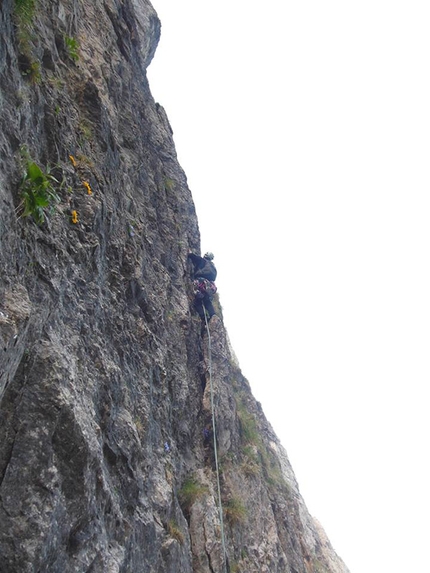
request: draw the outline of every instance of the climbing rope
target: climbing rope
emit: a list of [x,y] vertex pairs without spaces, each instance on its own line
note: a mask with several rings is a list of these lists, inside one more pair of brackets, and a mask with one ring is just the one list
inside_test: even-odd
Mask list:
[[225,541],[223,514],[221,496],[220,477],[219,472],[217,448],[215,417],[215,412],[213,391],[212,376],[211,349],[211,339],[208,321],[206,311],[204,310],[205,321],[208,338],[208,365],[211,401],[212,421],[213,436],[214,452],[217,483],[218,497],[219,513],[221,536],[221,540],[223,551],[224,573],[227,573],[227,565],[228,559]]

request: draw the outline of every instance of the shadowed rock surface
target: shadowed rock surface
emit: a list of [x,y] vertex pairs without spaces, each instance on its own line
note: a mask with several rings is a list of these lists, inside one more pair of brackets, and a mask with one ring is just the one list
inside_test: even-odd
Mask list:
[[[177,160],[171,129],[163,108],[153,101],[145,74],[158,42],[161,23],[147,0],[3,0],[1,5],[0,98],[0,573],[216,573],[224,571],[213,448],[202,432],[211,422],[208,339],[195,312],[187,253],[200,250],[198,222],[186,177]],[[287,457],[234,359],[219,311],[211,321],[212,373],[220,465],[221,488],[229,571],[239,573],[349,573],[321,529],[307,511]]]

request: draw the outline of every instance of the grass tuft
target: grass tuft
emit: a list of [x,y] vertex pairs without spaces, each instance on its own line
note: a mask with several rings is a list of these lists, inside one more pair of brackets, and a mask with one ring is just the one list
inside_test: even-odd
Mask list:
[[243,503],[242,499],[236,496],[231,498],[224,506],[224,513],[227,521],[232,525],[242,523],[244,522],[247,516],[247,509]]
[[202,496],[208,492],[207,487],[201,484],[194,478],[188,476],[185,480],[181,488],[178,493],[179,500],[183,509],[189,512],[192,506],[198,498]]
[[27,217],[31,216],[38,225],[42,225],[44,222],[48,213],[52,213],[56,205],[60,200],[55,187],[60,184],[50,173],[49,167],[44,171],[33,161],[29,158],[24,149],[20,150],[26,158],[25,171],[20,186],[21,203],[18,208],[22,210],[21,217]]
[[184,535],[175,521],[176,520],[170,520],[168,523],[167,528],[168,532],[171,537],[175,539],[182,545],[184,542]]

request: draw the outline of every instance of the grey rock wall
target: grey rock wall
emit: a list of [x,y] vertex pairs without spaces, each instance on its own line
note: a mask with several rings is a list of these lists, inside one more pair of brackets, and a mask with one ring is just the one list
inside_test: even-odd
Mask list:
[[[215,406],[221,492],[229,571],[248,573],[344,573],[348,571],[307,511],[286,454],[272,430],[231,353],[220,310],[210,323],[211,365],[209,372],[208,336],[193,308],[188,251],[199,251],[199,229],[187,178],[177,161],[170,125],[163,109],[153,101],[146,78],[146,68],[155,53],[161,26],[151,5],[144,0],[24,0],[20,3],[4,0],[1,5],[0,90],[0,558],[0,573],[216,573],[224,570],[213,443],[204,438],[203,429],[211,426],[211,381]],[[39,167],[59,199],[45,209],[41,225],[23,213],[22,178],[31,162]]]

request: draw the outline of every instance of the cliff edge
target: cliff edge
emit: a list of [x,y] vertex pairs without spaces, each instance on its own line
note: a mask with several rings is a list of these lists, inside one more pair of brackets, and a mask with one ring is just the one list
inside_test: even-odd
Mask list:
[[[0,46],[0,242],[0,572],[5,573],[222,573],[349,573],[317,523],[309,516],[286,454],[250,390],[230,349],[218,299],[217,312],[205,330],[195,311],[187,252],[200,250],[198,222],[186,177],[177,160],[170,124],[162,107],[152,100],[145,72],[155,52],[161,27],[153,7],[145,0],[3,0],[0,11],[2,38]],[[212,439],[212,405],[215,413],[218,473]],[[222,512],[220,520],[217,474],[219,478]]]

